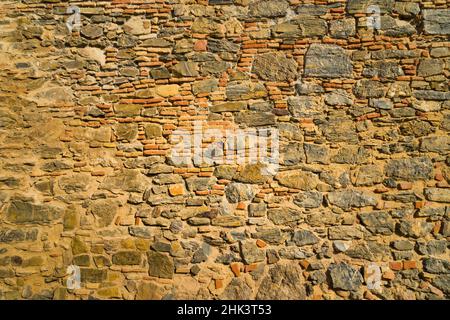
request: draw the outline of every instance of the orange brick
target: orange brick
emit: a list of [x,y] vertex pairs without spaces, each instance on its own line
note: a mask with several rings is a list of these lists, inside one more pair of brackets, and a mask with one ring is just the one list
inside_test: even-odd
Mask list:
[[410,182],[402,182],[398,184],[398,189],[401,190],[408,190],[412,189],[412,183]]
[[215,279],[215,288],[218,289],[222,288],[223,286],[223,280],[221,279]]
[[307,269],[310,263],[306,260],[300,260],[299,263],[304,269]]
[[194,51],[206,51],[207,49],[207,40],[197,40],[194,45]]
[[184,193],[184,189],[183,185],[179,184],[175,184],[177,185],[171,185],[169,188],[169,194],[172,196],[176,196],[185,194]]
[[257,266],[257,264],[255,263],[248,265],[245,266],[245,272],[248,272],[246,273],[256,270]]
[[394,262],[390,262],[389,265],[390,268],[395,271],[398,271],[402,270],[403,267],[403,263],[400,261],[392,261]]
[[415,204],[415,208],[418,209],[419,209],[425,206],[425,201],[416,201]]
[[267,246],[267,244],[262,240],[258,239],[256,242],[256,244],[259,248],[263,248]]
[[417,262],[415,261],[404,261],[403,264],[403,269],[407,270],[410,269],[416,269],[417,267]]
[[386,280],[391,280],[395,279],[395,273],[390,270],[383,272],[382,278]]
[[243,202],[239,202],[237,206],[237,209],[240,210],[245,210],[246,206],[247,205]]
[[238,277],[240,276],[241,268],[239,263],[235,262],[234,262],[230,264],[230,267],[235,276]]

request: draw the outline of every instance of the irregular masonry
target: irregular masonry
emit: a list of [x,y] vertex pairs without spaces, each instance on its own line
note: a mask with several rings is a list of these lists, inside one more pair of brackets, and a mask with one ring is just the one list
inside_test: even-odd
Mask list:
[[[77,24],[76,10],[68,14],[66,0],[7,1],[0,2],[0,299],[428,299],[450,298],[450,201],[449,6],[445,1],[369,1],[233,0],[226,1],[144,0],[79,2],[81,29]],[[250,165],[194,163],[191,167],[176,164],[170,156],[177,130],[192,131],[194,121],[202,121],[210,129],[274,128],[279,132],[279,171],[272,172],[259,163]],[[380,28],[368,28],[366,10],[369,4],[380,5]],[[69,267],[79,266],[81,281],[79,289],[67,288]]]

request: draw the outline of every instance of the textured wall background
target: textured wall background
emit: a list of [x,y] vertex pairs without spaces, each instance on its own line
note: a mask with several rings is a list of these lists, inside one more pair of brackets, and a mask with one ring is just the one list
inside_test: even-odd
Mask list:
[[[450,46],[450,5],[444,0],[427,1],[357,0],[346,1],[224,0],[217,4],[192,0],[124,0],[71,2],[81,8],[81,31],[66,28],[68,2],[56,0],[0,1],[0,298],[5,299],[180,299],[417,299],[450,298],[449,240],[450,234],[450,106],[449,102]],[[212,128],[271,127],[280,131],[280,171],[271,177],[262,174],[261,165],[209,165],[198,163],[190,167],[173,165],[170,158],[172,131],[182,128],[190,130],[195,119]],[[372,3],[381,7],[381,30],[367,29],[366,7]],[[66,289],[67,269],[72,264],[81,269],[81,289]],[[379,266],[381,288],[370,288]]]

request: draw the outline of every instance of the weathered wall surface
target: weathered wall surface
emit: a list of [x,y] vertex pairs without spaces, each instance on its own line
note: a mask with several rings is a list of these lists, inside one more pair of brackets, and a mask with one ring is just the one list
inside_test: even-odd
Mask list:
[[[180,299],[415,299],[450,298],[449,240],[450,234],[450,106],[449,102],[450,46],[450,9],[445,0],[425,1],[362,0],[340,1],[231,0],[216,4],[198,0],[114,0],[70,3],[81,7],[81,30],[67,31],[67,2],[56,0],[0,1],[0,299]],[[261,164],[226,165],[197,163],[189,167],[174,164],[170,156],[173,147],[172,132],[181,128],[191,131],[195,120],[211,128],[275,128],[279,130],[280,169],[266,176]],[[366,7],[372,3],[380,6],[380,28],[367,28]],[[81,267],[81,288],[67,289],[67,267],[73,265]]]

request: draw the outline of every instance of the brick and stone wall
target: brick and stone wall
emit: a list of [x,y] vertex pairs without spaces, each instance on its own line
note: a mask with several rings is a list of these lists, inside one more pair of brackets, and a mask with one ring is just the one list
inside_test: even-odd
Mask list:
[[[106,1],[2,0],[0,4],[0,299],[430,299],[450,297],[450,267],[449,248],[450,226],[450,91],[450,4],[444,0],[417,1],[369,0],[220,0],[110,0]],[[179,164],[171,158],[177,132],[193,132],[196,122],[209,129],[238,130],[269,128],[278,130],[279,155],[277,172],[265,170],[263,163],[193,161],[190,165]],[[68,287],[68,269],[80,271],[80,288]],[[369,26],[373,13],[367,12],[370,5],[379,6],[378,26]],[[72,25],[78,15],[68,5],[79,7],[81,27]],[[245,154],[253,149],[252,145],[234,146]],[[202,136],[203,147],[214,141],[212,137]]]

